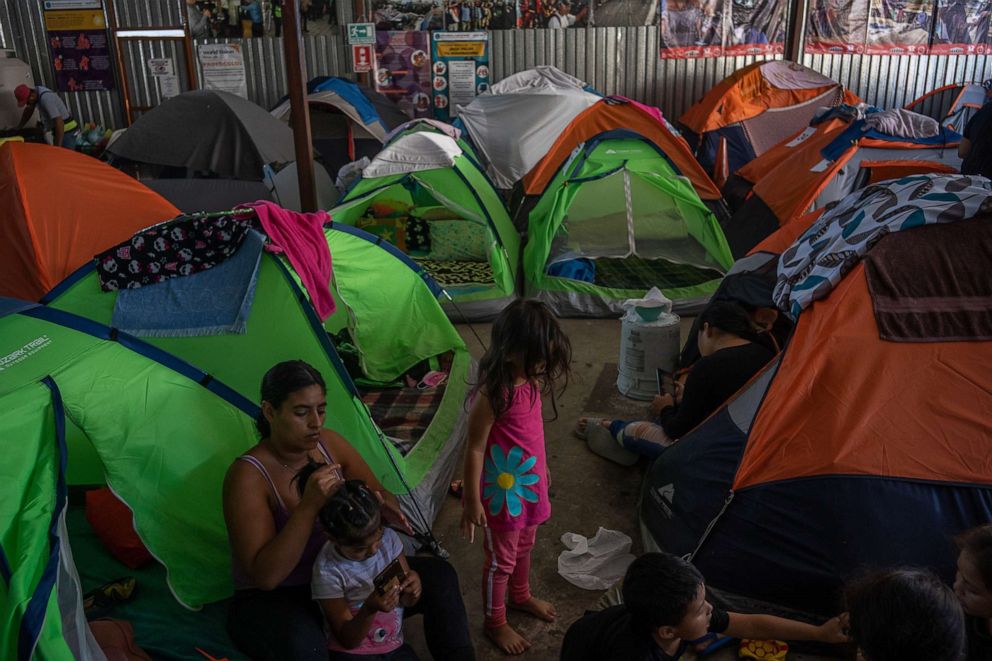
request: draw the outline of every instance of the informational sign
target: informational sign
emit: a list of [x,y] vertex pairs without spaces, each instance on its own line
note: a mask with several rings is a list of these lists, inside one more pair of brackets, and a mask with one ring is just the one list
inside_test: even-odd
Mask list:
[[405,114],[412,118],[427,117],[432,116],[431,90],[430,33],[423,31],[377,31],[375,44],[376,66],[374,74],[376,90],[394,101]]
[[352,45],[353,72],[358,73],[368,73],[372,71],[374,62],[374,49],[373,45],[363,44]]
[[157,76],[156,79],[158,81],[160,93],[163,99],[165,99],[177,96],[181,93],[178,76],[174,75]]
[[433,102],[436,117],[446,121],[457,116],[459,106],[470,104],[476,96],[489,88],[490,80],[488,37],[487,32],[433,32],[432,37],[432,74]]
[[374,45],[376,40],[375,27],[375,23],[348,23],[348,44],[353,45],[365,44]]
[[246,75],[240,43],[220,43],[218,44],[202,44],[198,46],[198,56],[203,75],[203,88],[228,92],[247,98]]
[[867,54],[898,55],[920,55],[928,52],[934,9],[933,0],[871,0],[868,25]]
[[50,11],[80,9],[102,9],[102,0],[44,0],[43,8],[46,12]]
[[812,53],[859,54],[865,52],[869,0],[811,0],[807,34],[806,51]]
[[80,6],[80,4],[60,3],[53,0],[45,3],[46,10],[50,5],[53,10],[44,12],[47,39],[57,91],[98,91],[114,89],[115,84],[105,18],[100,2],[81,3],[87,8],[66,8]]
[[157,77],[174,75],[174,60],[171,58],[152,58],[147,61],[151,75]]
[[992,14],[992,5],[986,0],[938,0],[932,40],[930,50],[930,54],[985,54],[990,52],[989,44],[990,18]]

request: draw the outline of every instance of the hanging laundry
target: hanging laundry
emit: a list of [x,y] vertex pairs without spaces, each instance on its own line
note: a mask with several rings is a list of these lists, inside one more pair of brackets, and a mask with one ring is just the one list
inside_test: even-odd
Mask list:
[[254,209],[261,224],[262,230],[270,238],[266,250],[279,254],[284,254],[300,278],[321,321],[329,317],[337,308],[330,290],[332,267],[330,250],[323,232],[323,225],[331,219],[326,212],[302,213],[289,211],[271,202],[259,201],[239,207]]
[[107,291],[135,288],[206,270],[224,261],[238,250],[254,220],[252,213],[197,216],[182,216],[138,232],[128,240],[95,256],[96,267],[102,290]]

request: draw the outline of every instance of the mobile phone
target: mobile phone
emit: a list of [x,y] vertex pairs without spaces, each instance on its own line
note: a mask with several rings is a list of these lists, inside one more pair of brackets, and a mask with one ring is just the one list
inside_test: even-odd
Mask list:
[[676,391],[674,379],[671,372],[660,368],[656,369],[658,393],[662,395],[669,394],[674,397]]
[[374,578],[373,583],[375,589],[378,593],[383,595],[387,593],[392,587],[401,585],[406,577],[406,573],[400,561],[399,556],[391,562]]

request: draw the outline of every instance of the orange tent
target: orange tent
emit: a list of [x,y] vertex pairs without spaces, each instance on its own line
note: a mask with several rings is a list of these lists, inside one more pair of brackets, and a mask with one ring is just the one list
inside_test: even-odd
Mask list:
[[[757,608],[763,602],[810,612],[834,614],[836,592],[846,579],[865,567],[912,565],[932,567],[949,580],[954,572],[953,535],[992,519],[992,341],[989,336],[988,307],[973,304],[992,294],[986,273],[992,262],[992,215],[980,213],[971,219],[895,232],[878,241],[829,294],[803,311],[784,351],[722,408],[667,450],[649,469],[641,499],[641,522],[647,548],[660,547],[677,555],[688,554],[706,576],[709,587],[747,598]],[[812,214],[785,226],[756,253],[738,262],[733,272],[776,273],[777,250],[789,248],[791,236],[814,220]],[[907,333],[892,335],[890,319],[899,316]]]
[[854,190],[887,179],[922,173],[956,173],[960,165],[957,148],[961,135],[942,127],[936,138],[912,139],[891,136],[867,129],[863,122],[834,117],[816,124],[770,150],[730,176],[723,190],[733,216],[723,229],[735,257],[743,256],[772,232],[809,212],[839,200]]
[[719,83],[680,117],[679,122],[688,143],[705,170],[715,174],[719,165],[721,152],[726,155],[728,175],[732,173],[776,144],[805,127],[819,108],[843,103],[856,104],[861,100],[837,82],[802,65],[786,61],[765,61],[752,64],[736,71]]
[[565,131],[561,134],[541,161],[531,169],[523,179],[525,195],[541,195],[576,147],[591,139],[619,131],[652,142],[664,154],[679,173],[689,179],[701,199],[713,201],[722,200],[720,191],[694,158],[684,140],[673,132],[661,121],[633,103],[607,99],[592,105],[576,117]]
[[0,242],[0,295],[35,301],[99,252],[128,238],[138,230],[178,215],[179,211],[164,199],[127,175],[91,157],[65,149],[38,144],[13,142],[0,145],[0,213],[2,218],[4,242]]

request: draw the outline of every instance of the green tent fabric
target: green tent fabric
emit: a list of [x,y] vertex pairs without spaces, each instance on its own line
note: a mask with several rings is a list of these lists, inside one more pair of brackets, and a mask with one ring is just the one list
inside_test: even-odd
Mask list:
[[[154,556],[167,568],[169,585],[179,602],[194,607],[226,597],[231,593],[228,543],[220,506],[223,477],[232,460],[257,442],[252,420],[258,409],[258,387],[264,373],[278,361],[303,358],[322,372],[328,387],[327,427],[341,433],[360,453],[385,486],[397,495],[414,527],[423,532],[430,528],[465,436],[464,400],[472,364],[468,351],[436,301],[437,286],[401,254],[374,243],[375,238],[352,227],[324,231],[333,254],[339,311],[325,322],[330,330],[348,328],[361,353],[366,376],[381,380],[393,379],[414,363],[448,352],[454,357],[444,397],[422,438],[404,456],[378,429],[329,338],[284,260],[263,252],[246,333],[192,337],[153,337],[138,339],[110,332],[117,292],[102,292],[92,266],[82,269],[46,296],[44,313],[90,329],[102,338],[77,351],[86,357],[86,369],[65,369],[57,375],[70,425],[79,431],[69,439],[70,461],[91,461],[90,474],[99,473],[134,513],[135,528]],[[135,353],[135,346],[156,354],[151,361]],[[198,381],[222,392],[224,397],[213,396]],[[60,343],[71,355],[76,353],[68,344]]]
[[[443,305],[450,318],[457,321],[491,319],[515,297],[519,266],[520,240],[502,200],[474,158],[463,149],[463,144],[443,134],[420,130],[411,130],[393,139],[367,168],[330,213],[335,223],[357,225],[372,212],[374,205],[397,208],[399,215],[412,208],[442,207],[459,219],[476,224],[486,232],[486,257],[491,274],[486,274],[487,282],[457,279],[450,271],[439,271],[451,260],[447,257],[434,260],[430,254],[419,256],[431,261],[421,261],[452,299]],[[433,159],[435,149],[448,158]],[[454,261],[455,266],[463,266],[464,262]],[[425,135],[430,139],[425,150]]]
[[[658,286],[673,302],[677,311],[698,308],[716,288],[733,259],[716,217],[700,199],[688,180],[678,175],[666,157],[649,142],[634,138],[591,140],[569,159],[538,198],[529,202],[528,238],[523,257],[526,294],[547,301],[561,316],[608,316],[620,314],[622,300],[641,297],[652,286]],[[589,260],[582,279],[567,277],[561,270],[578,259]]]
[[4,412],[0,422],[0,431],[5,440],[4,460],[0,465],[0,482],[3,486],[0,503],[0,659],[30,659],[32,651],[46,659],[75,659],[63,634],[55,583],[58,566],[58,536],[52,532],[66,496],[58,493],[61,453],[57,438],[57,414],[50,389],[38,381],[0,397],[0,406]]

